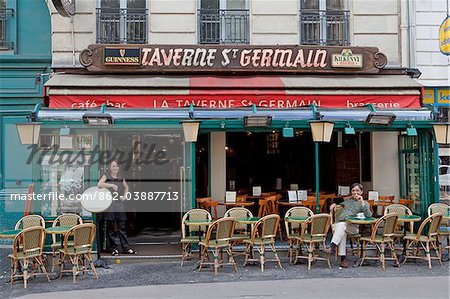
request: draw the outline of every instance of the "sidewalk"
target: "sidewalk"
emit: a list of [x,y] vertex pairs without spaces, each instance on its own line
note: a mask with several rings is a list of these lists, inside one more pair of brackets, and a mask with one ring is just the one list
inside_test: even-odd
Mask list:
[[110,299],[119,298],[194,298],[198,299],[223,298],[314,298],[406,298],[449,298],[449,277],[418,277],[378,278],[334,279],[302,279],[275,281],[236,282],[166,285],[157,285],[134,287],[112,288],[78,291],[71,291],[42,294],[27,295],[22,298],[41,298],[45,299],[60,298],[70,299],[87,298],[106,298]]

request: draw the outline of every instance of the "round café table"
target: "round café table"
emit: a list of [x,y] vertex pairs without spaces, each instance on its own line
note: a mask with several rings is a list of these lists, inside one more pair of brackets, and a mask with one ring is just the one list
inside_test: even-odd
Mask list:
[[[398,222],[401,224],[403,224],[403,237],[406,236],[407,232],[406,223],[412,223],[421,221],[421,217],[416,215],[403,215],[398,217]],[[403,240],[403,252],[401,256],[399,257],[399,261],[400,263],[403,262],[404,256],[406,256],[406,251],[407,249],[406,244],[407,242],[404,238]]]
[[0,239],[13,239],[22,231],[19,229],[17,230],[11,230],[0,232]]

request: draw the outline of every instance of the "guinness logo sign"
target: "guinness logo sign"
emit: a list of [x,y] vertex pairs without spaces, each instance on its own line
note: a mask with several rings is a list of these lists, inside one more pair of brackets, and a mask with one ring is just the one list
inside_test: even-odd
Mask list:
[[104,48],[104,65],[140,65],[140,48]]

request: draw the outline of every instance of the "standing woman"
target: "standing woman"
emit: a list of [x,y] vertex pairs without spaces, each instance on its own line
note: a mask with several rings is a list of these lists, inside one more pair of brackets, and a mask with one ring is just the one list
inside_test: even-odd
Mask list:
[[105,213],[105,219],[107,223],[107,233],[110,249],[113,255],[119,255],[115,241],[114,234],[114,224],[117,223],[119,233],[119,237],[123,253],[136,254],[137,252],[132,249],[127,239],[126,228],[126,214],[122,202],[125,195],[129,192],[129,188],[124,178],[119,173],[119,166],[117,161],[115,159],[109,164],[107,173],[102,176],[97,185],[100,188],[107,188],[113,195],[113,199],[121,199],[119,200],[114,200],[110,208]]

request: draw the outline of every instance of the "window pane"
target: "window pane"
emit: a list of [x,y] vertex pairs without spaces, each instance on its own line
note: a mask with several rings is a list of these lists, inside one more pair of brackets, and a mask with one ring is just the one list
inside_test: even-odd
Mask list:
[[245,4],[246,0],[227,0],[226,3],[226,9],[245,9]]
[[344,10],[344,5],[343,0],[326,0],[326,6],[327,10]]
[[301,0],[300,5],[302,10],[319,10],[319,0]]
[[127,8],[130,9],[145,9],[146,7],[146,1],[144,0],[127,0]]
[[219,0],[201,0],[201,9],[220,9]]
[[117,11],[120,7],[120,0],[101,0],[100,5],[101,8],[104,9],[117,9]]

